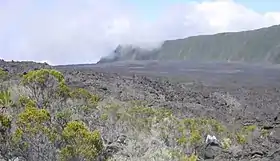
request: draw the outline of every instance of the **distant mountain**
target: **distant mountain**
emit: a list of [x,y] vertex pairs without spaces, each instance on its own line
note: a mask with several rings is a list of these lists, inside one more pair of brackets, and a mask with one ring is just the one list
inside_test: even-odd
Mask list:
[[151,50],[146,49],[130,45],[119,45],[111,55],[101,59],[98,63],[132,60],[182,60],[205,61],[235,61],[242,62],[265,63],[280,63],[280,25],[276,25],[270,27],[247,31],[222,33],[211,35],[207,35],[195,36],[182,39],[172,40],[168,40],[163,43],[161,47]]

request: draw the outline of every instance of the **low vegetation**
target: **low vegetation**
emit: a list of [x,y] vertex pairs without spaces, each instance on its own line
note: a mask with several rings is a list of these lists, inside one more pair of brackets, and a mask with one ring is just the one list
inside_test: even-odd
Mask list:
[[227,126],[212,118],[179,118],[170,111],[164,108],[146,106],[145,103],[136,101],[124,102],[119,101],[113,98],[102,98],[85,89],[79,88],[73,88],[67,85],[62,73],[51,69],[33,70],[22,76],[20,82],[14,83],[7,79],[8,74],[1,70],[0,74],[2,82],[10,82],[8,86],[1,86],[0,95],[0,159],[9,160],[17,158],[30,161],[51,160],[79,161],[90,160],[155,160],[194,161],[198,160],[198,153],[197,149],[205,143],[205,136],[208,134],[215,135],[220,141],[223,148],[228,149],[234,145],[243,145],[248,143],[249,137],[258,127],[253,125],[242,127],[234,131],[227,129]]

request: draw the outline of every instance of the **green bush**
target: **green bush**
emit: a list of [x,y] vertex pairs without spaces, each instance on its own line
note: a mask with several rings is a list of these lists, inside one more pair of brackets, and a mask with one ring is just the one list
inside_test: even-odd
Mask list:
[[7,80],[9,73],[5,71],[1,68],[0,69],[0,82],[3,81]]
[[70,121],[66,126],[63,131],[62,136],[63,139],[66,144],[65,145],[62,149],[61,152],[61,160],[65,160],[66,161],[75,158],[75,159],[92,160],[96,158],[101,152],[103,148],[103,142],[102,142],[100,133],[98,131],[94,131],[92,132],[85,126],[83,122],[79,121]]
[[[122,154],[128,154],[122,156],[120,160],[124,160],[125,156],[129,156],[130,160],[141,158],[145,160],[158,157],[176,161],[197,161],[198,157],[195,150],[204,143],[204,136],[207,134],[215,135],[221,142],[224,148],[227,149],[234,144],[246,144],[249,135],[257,129],[256,125],[245,126],[233,132],[220,122],[214,119],[198,117],[194,118],[180,118],[176,116],[169,110],[162,108],[148,107],[148,102],[138,101],[123,102],[108,104],[106,101],[103,108],[104,99],[83,88],[71,88],[67,86],[62,73],[51,69],[42,69],[29,72],[23,76],[21,82],[26,89],[30,89],[30,93],[18,93],[14,103],[11,99],[11,94],[9,90],[4,90],[0,92],[0,106],[9,107],[5,112],[0,114],[0,131],[4,130],[0,137],[1,145],[6,145],[0,147],[0,151],[7,151],[5,158],[11,159],[11,152],[30,161],[41,160],[94,160],[101,155],[108,146],[109,142],[115,143],[116,138],[122,134],[126,135],[128,139],[124,145],[119,145]],[[186,156],[186,151],[194,154]],[[17,108],[9,108],[12,104]],[[159,142],[158,145],[153,142]]]
[[91,94],[88,90],[82,88],[78,88],[73,90],[70,92],[70,96],[73,100],[74,99],[82,100],[83,105],[87,105],[87,107],[96,107],[97,103],[100,101],[100,97],[96,96],[98,95]]
[[11,94],[9,90],[4,90],[6,91],[0,91],[0,107],[6,107],[6,108],[10,107],[13,103],[11,99]]
[[55,99],[61,99],[69,96],[70,89],[69,88],[66,84],[64,77],[61,73],[55,70],[49,69],[39,69],[41,70],[36,70],[28,72],[27,74],[23,76],[22,81],[21,81],[24,86],[31,90],[31,97],[36,101],[38,105],[43,106],[48,106],[51,101]]
[[229,149],[232,144],[232,142],[230,138],[223,138],[221,141],[221,143],[224,149]]
[[11,127],[11,125],[12,121],[10,116],[4,114],[0,114],[0,121],[1,125],[0,123],[0,128],[10,129]]

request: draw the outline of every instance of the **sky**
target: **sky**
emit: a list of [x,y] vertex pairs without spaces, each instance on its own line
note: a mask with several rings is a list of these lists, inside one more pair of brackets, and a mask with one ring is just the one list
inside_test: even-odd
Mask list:
[[280,1],[272,0],[101,0],[24,0],[0,0],[0,58],[6,60],[28,60],[42,62],[46,62],[52,65],[65,64],[88,63],[95,63],[102,57],[108,55],[115,49],[118,44],[131,44],[147,48],[151,48],[160,46],[164,40],[175,39],[204,34],[212,34],[222,32],[232,32],[255,29],[280,24]]

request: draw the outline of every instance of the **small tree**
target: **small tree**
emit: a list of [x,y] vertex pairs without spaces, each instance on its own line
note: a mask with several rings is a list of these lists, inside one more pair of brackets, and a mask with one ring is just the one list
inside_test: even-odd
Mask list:
[[64,77],[61,73],[55,70],[49,69],[39,69],[41,70],[36,70],[28,72],[27,74],[23,76],[22,83],[24,86],[31,90],[31,97],[36,101],[39,108],[48,107],[52,99],[53,100],[64,100],[68,97],[70,89],[68,87],[65,82]]
[[103,148],[103,144],[100,133],[97,131],[90,132],[83,122],[79,121],[70,121],[66,126],[63,131],[62,136],[64,142],[64,146],[61,150],[61,160],[65,160],[66,161],[71,160],[75,161],[90,160],[95,160],[97,157],[101,152]]
[[18,118],[16,122],[17,127],[13,135],[13,140],[17,148],[27,160],[53,160],[55,156],[56,150],[55,143],[57,134],[52,126],[51,121],[51,116],[49,112],[45,109],[40,109],[36,108],[36,106],[34,102],[31,101],[27,103],[24,111],[18,115]]

